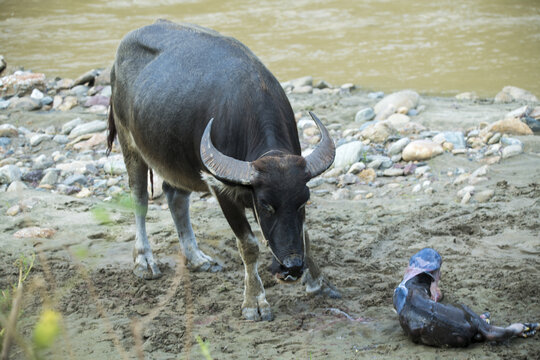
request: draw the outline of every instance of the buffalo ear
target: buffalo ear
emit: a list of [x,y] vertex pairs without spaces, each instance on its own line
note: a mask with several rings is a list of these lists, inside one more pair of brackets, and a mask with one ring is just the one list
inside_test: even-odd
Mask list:
[[328,169],[333,163],[335,156],[335,145],[326,128],[319,119],[313,112],[309,112],[319,129],[321,134],[321,140],[315,149],[305,158],[306,162],[306,168],[311,178],[319,175]]
[[211,140],[211,129],[214,118],[212,118],[208,123],[201,139],[200,150],[201,159],[204,165],[211,174],[220,180],[236,184],[247,185],[251,185],[257,175],[257,171],[251,162],[241,161],[225,155],[215,148]]

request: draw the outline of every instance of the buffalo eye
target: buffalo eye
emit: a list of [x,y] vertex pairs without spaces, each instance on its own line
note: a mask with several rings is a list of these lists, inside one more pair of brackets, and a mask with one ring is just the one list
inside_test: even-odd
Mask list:
[[260,205],[263,210],[269,215],[273,215],[275,212],[275,211],[274,207],[269,204],[265,202],[262,202]]

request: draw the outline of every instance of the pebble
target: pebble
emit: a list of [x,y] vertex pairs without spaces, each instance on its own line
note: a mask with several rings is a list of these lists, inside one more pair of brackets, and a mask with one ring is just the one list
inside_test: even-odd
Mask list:
[[31,93],[30,97],[35,100],[40,100],[44,98],[44,94],[38,89],[33,89],[32,93]]
[[310,188],[315,188],[319,186],[320,186],[325,183],[325,181],[324,179],[320,177],[315,177],[317,178],[312,178],[306,185]]
[[374,194],[370,192],[371,193],[369,193],[365,195],[365,199],[369,199],[373,198]]
[[63,135],[59,134],[53,137],[53,141],[59,144],[63,145],[68,143],[69,141],[69,139],[67,135]]
[[1,124],[0,127],[0,137],[17,137],[18,135],[18,131],[16,127],[10,124]]
[[103,166],[103,169],[106,173],[115,175],[119,175],[127,172],[127,170],[124,162],[123,159],[121,160],[114,160],[106,162]]
[[7,209],[6,214],[6,215],[10,216],[14,216],[20,213],[22,209],[21,208],[18,204],[13,206]]
[[33,169],[38,169],[42,170],[48,168],[54,164],[52,163],[54,163],[50,157],[44,154],[42,154],[33,159]]
[[374,112],[373,108],[369,107],[358,111],[355,116],[355,122],[361,123],[372,120],[375,116],[375,112]]
[[359,178],[363,181],[367,183],[373,182],[376,178],[377,176],[375,170],[368,168],[370,169],[365,169],[361,171],[358,175]]
[[21,172],[18,166],[14,165],[7,165],[0,167],[0,184],[9,184],[15,181],[17,181],[21,179]]
[[472,196],[471,193],[468,192],[464,194],[461,200],[461,204],[467,204],[470,200]]
[[359,173],[366,168],[366,167],[365,163],[361,162],[356,162],[349,168],[348,173],[355,174],[355,175]]
[[63,181],[63,184],[67,186],[71,186],[75,184],[86,185],[88,181],[86,177],[84,175],[80,174],[75,174],[70,176]]
[[49,228],[32,227],[28,227],[20,230],[14,233],[14,237],[19,238],[51,238],[56,232],[56,230]]
[[363,129],[361,132],[362,137],[376,143],[381,143],[385,141],[388,137],[396,133],[396,129],[391,126],[391,124],[384,122],[376,122]]
[[61,134],[67,135],[76,127],[83,124],[84,123],[82,119],[79,117],[65,123],[62,127],[61,130]]
[[396,92],[386,96],[375,105],[374,110],[376,114],[376,120],[383,120],[387,118],[398,110],[399,108],[404,107],[411,109],[416,108],[418,104],[420,97],[415,91],[409,90],[405,90]]
[[515,101],[520,101],[537,102],[539,101],[537,97],[528,91],[517,87],[511,86],[505,86],[495,97],[494,101],[497,103],[505,103]]
[[89,188],[83,187],[75,196],[78,198],[84,198],[88,197],[92,195],[92,193]]
[[41,107],[41,102],[37,100],[35,100],[29,97],[23,97],[21,98],[12,98],[10,99],[8,109],[15,110],[26,111],[30,111],[39,110]]
[[511,146],[504,147],[501,154],[503,160],[520,154],[523,152],[523,149],[521,145],[509,145]]
[[357,176],[353,174],[349,173],[339,176],[338,181],[338,187],[345,187],[343,186],[354,184],[358,182],[359,180]]
[[[70,110],[77,105],[78,102],[77,97],[73,96],[66,96],[61,103],[57,108],[61,111],[68,111]],[[54,109],[54,104],[53,107]]]
[[474,194],[474,200],[475,200],[480,203],[483,203],[488,201],[493,197],[495,193],[494,190],[485,190]]
[[468,193],[470,194],[474,193],[475,187],[471,185],[463,188],[457,192],[457,196],[461,198],[466,194]]
[[348,200],[350,197],[350,192],[349,190],[345,188],[341,188],[332,193],[332,199],[335,200]]
[[506,135],[502,137],[500,142],[504,145],[516,145],[523,146],[523,144],[520,140],[513,138],[507,137]]
[[41,144],[44,141],[52,139],[53,137],[52,135],[42,134],[34,134],[30,139],[30,145],[33,146],[37,146]]
[[383,171],[383,175],[389,177],[399,176],[403,176],[404,174],[404,170],[399,168],[390,168]]
[[334,163],[334,168],[346,168],[355,163],[359,161],[367,150],[362,142],[358,141],[353,141],[346,144],[336,147],[336,153]]
[[22,181],[16,180],[17,181],[13,181],[8,187],[6,191],[9,192],[20,192],[27,188],[27,186]]
[[47,186],[51,186],[56,184],[58,180],[59,176],[59,170],[55,169],[48,169],[41,180],[39,185],[40,187]]
[[421,184],[417,184],[413,187],[412,191],[413,193],[417,193],[417,192],[421,191],[422,187]]
[[444,142],[448,142],[452,144],[454,149],[462,149],[466,148],[466,141],[463,133],[455,131],[447,131],[437,134],[432,140],[437,143],[442,145]]
[[487,142],[489,145],[495,144],[499,142],[501,138],[501,133],[496,132],[491,136]]
[[406,146],[410,143],[410,139],[407,137],[405,137],[391,144],[389,148],[387,153],[391,156],[396,155],[401,153]]
[[437,144],[432,141],[428,140],[415,140],[407,145],[404,149],[402,153],[402,157],[404,161],[413,161],[426,160],[443,153],[443,149],[441,145]]
[[87,134],[100,132],[107,129],[107,125],[106,121],[97,120],[78,125],[70,132],[68,138],[73,139],[79,136]]
[[507,118],[494,122],[482,131],[485,132],[498,132],[503,134],[520,135],[533,135],[533,131],[527,125],[517,118]]

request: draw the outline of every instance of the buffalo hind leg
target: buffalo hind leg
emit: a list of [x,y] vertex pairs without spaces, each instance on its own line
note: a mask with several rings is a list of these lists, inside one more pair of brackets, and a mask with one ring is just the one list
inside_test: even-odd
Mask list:
[[244,298],[242,306],[242,315],[246,320],[261,321],[259,320],[272,321],[273,317],[270,306],[265,297],[265,289],[258,273],[258,262],[259,248],[257,238],[253,235],[245,214],[245,209],[224,195],[218,194],[218,191],[213,191],[217,199],[228,222],[236,236],[237,240],[237,245],[244,264],[245,271],[244,284]]
[[129,185],[131,192],[135,217],[136,233],[135,244],[133,252],[134,262],[134,274],[140,278],[149,279],[154,279],[160,277],[161,273],[153,257],[152,250],[147,237],[145,219],[147,212],[148,204],[147,177],[148,167],[138,153],[131,151],[120,135],[119,137],[122,147],[124,159],[129,179]]
[[163,186],[163,191],[165,192],[170,211],[177,230],[178,235],[182,252],[186,258],[190,267],[195,270],[209,271],[213,272],[220,271],[222,268],[215,260],[201,251],[198,246],[196,240],[191,224],[189,213],[189,201],[190,193],[173,187],[164,181]]
[[304,230],[305,234],[305,246],[307,271],[306,271],[302,280],[302,283],[306,285],[306,292],[309,294],[319,294],[331,297],[332,298],[341,298],[340,292],[327,280],[323,276],[317,264],[314,262],[310,246],[310,242],[307,230]]

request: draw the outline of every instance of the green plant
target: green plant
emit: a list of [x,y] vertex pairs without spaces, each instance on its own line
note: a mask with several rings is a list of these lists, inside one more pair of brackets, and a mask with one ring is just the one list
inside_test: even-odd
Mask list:
[[206,342],[199,336],[197,336],[196,339],[200,347],[201,351],[206,360],[212,360],[212,358]]

